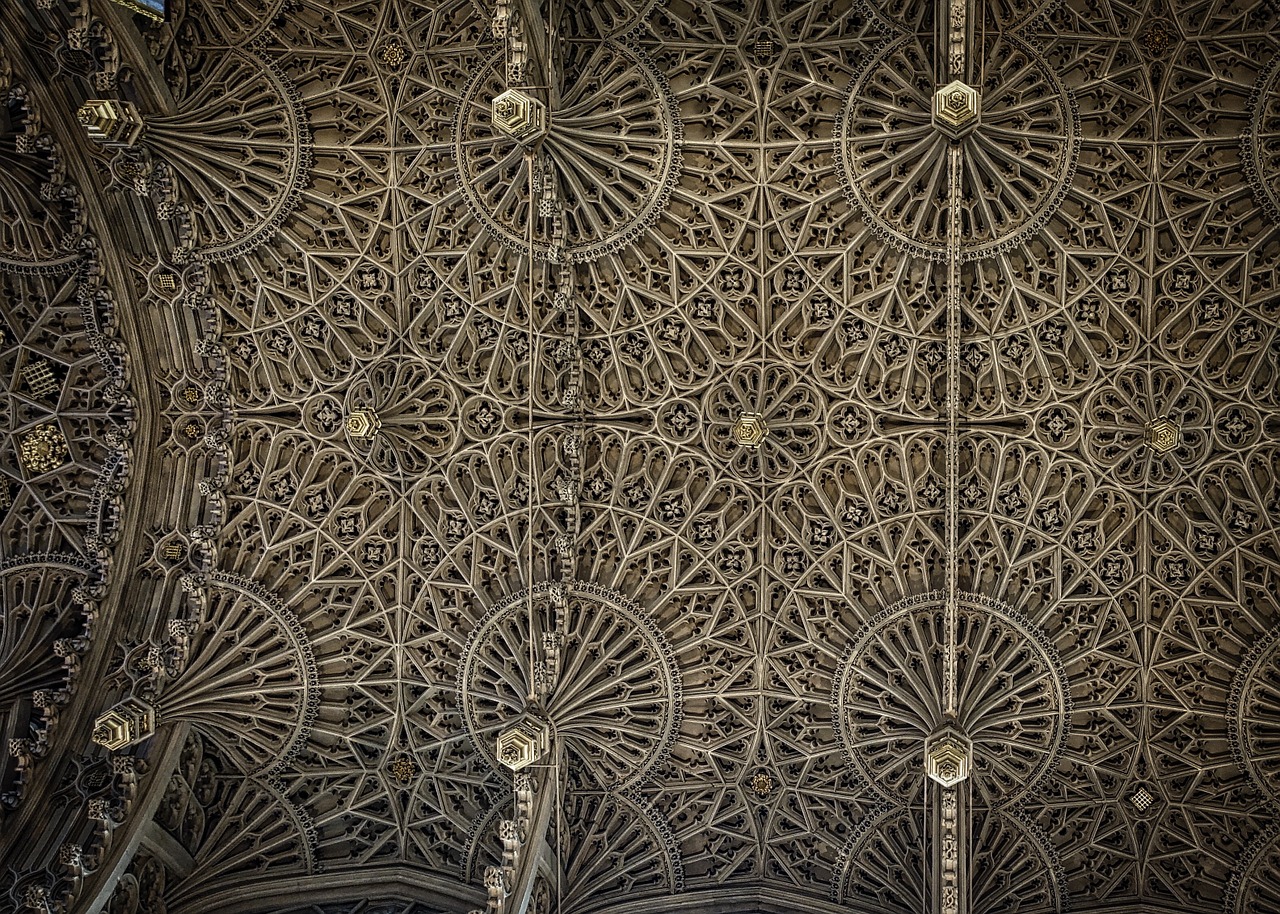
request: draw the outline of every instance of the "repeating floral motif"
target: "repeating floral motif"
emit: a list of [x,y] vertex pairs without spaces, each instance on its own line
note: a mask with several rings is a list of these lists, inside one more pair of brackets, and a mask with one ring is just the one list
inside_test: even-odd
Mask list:
[[[1057,912],[1072,906],[1260,914],[1277,907],[1276,645],[1280,623],[1280,228],[1277,224],[1278,13],[1265,3],[992,2],[973,8],[972,81],[982,94],[981,123],[954,144],[933,128],[935,5],[867,2],[576,3],[557,22],[548,134],[533,155],[493,127],[489,102],[507,83],[511,53],[492,9],[463,0],[190,0],[129,54],[148,128],[136,149],[98,153],[95,191],[144,197],[148,256],[126,263],[154,351],[155,475],[182,493],[171,508],[152,498],[129,556],[142,623],[119,626],[99,710],[127,692],[156,702],[161,734],[117,757],[126,796],[133,764],[154,765],[152,825],[99,805],[116,830],[159,829],[167,836],[105,869],[124,873],[107,904],[117,914],[198,912],[216,892],[241,914],[418,914],[438,907],[363,898],[301,903],[278,897],[281,882],[304,874],[350,885],[368,873],[431,873],[444,911],[484,904],[480,874],[503,853],[499,824],[518,800],[493,743],[507,722],[535,710],[552,725],[559,804],[547,837],[552,863],[531,907],[586,912],[687,892],[775,891],[806,904],[914,912],[925,904],[921,740],[936,724],[948,495],[957,500],[962,688],[976,747],[972,833],[975,910]],[[57,687],[83,582],[96,575],[118,492],[68,480],[113,474],[125,401],[113,351],[88,331],[84,231],[62,176],[67,167],[7,82],[21,137],[0,137],[0,267],[6,426],[0,465],[11,501],[6,542],[0,700]],[[59,67],[116,86],[105,32],[56,37]],[[44,472],[22,468],[21,435],[52,420],[68,443],[67,463]],[[944,439],[947,367],[959,358],[959,492],[948,492]],[[948,250],[958,251],[961,345],[947,352]],[[63,882],[22,872],[0,888],[42,904]],[[742,415],[758,414],[768,433],[752,448],[733,433]],[[960,214],[950,213],[947,160],[958,149]],[[64,646],[21,675],[13,671],[46,641]],[[1174,427],[1173,446],[1153,446],[1152,422]]]

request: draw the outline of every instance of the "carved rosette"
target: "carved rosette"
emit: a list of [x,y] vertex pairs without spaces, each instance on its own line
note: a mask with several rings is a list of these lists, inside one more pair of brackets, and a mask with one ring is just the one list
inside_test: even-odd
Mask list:
[[1199,388],[1164,366],[1128,368],[1098,387],[1083,407],[1084,445],[1097,466],[1110,473],[1119,484],[1147,490],[1166,486],[1183,478],[1202,463],[1209,450],[1211,417],[1208,401]]
[[707,393],[699,419],[693,420],[699,425],[706,451],[729,466],[742,478],[779,480],[789,477],[812,460],[826,442],[825,398],[792,369],[774,362],[763,368],[758,364],[739,367]]
[[[957,724],[972,739],[972,764],[975,798],[988,807],[1003,807],[1026,795],[1053,766],[1064,747],[1071,702],[1061,661],[1049,637],[997,601],[970,594],[961,595],[957,624]],[[837,737],[847,757],[874,790],[894,802],[919,803],[924,785],[926,739],[945,723],[942,659],[946,643],[944,595],[937,591],[906,599],[879,614],[856,637],[835,678],[832,700],[836,713]]]
[[38,475],[50,472],[63,464],[67,459],[69,452],[67,441],[59,426],[53,423],[46,423],[37,426],[21,438],[21,457],[23,464],[31,474]]
[[[345,433],[352,450],[368,460],[382,474],[412,481],[429,470],[458,443],[457,417],[460,411],[453,388],[428,366],[415,359],[391,358],[371,365],[363,375],[352,382],[345,393]],[[366,429],[358,420],[362,417],[369,423]]]

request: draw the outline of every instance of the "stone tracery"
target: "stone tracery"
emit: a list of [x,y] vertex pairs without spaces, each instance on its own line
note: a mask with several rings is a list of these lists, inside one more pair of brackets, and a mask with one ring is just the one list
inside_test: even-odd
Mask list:
[[495,145],[505,143],[489,122],[487,99],[496,95],[504,81],[494,63],[485,68],[462,94],[453,147],[467,201],[476,217],[507,246],[520,251],[527,245],[525,225],[537,222],[525,184],[532,186],[542,216],[544,205],[561,206],[563,240],[555,241],[535,229],[533,244],[540,258],[573,262],[592,260],[633,240],[658,217],[680,174],[682,128],[671,90],[640,51],[612,42],[570,50],[564,62],[566,85],[531,173],[523,156],[514,145],[505,155],[494,156]]
[[[472,635],[459,670],[460,709],[476,747],[497,768],[492,741],[504,722],[516,719],[526,709],[526,695],[540,689],[539,678],[550,679],[547,697],[533,713],[543,715],[553,724],[556,742],[563,744],[603,787],[624,788],[642,780],[647,769],[660,763],[678,728],[682,708],[681,683],[666,640],[638,608],[615,593],[585,584],[570,584],[561,607],[552,603],[551,585],[536,587],[533,595],[519,592],[498,603]],[[537,659],[531,670],[523,649],[532,642]],[[557,639],[552,657],[546,657],[546,645],[536,643],[549,637]]]
[[[1075,103],[1042,59],[1026,43],[1010,36],[997,39],[979,51],[989,68],[986,81],[979,89],[983,97],[981,123],[963,140],[965,171],[961,177],[963,256],[972,260],[1013,247],[1031,235],[1052,216],[1067,192],[1079,153],[1079,131]],[[837,151],[850,200],[864,211],[876,232],[889,242],[919,256],[942,260],[945,253],[946,209],[940,202],[945,198],[947,137],[934,128],[931,118],[935,88],[929,51],[920,37],[908,37],[887,46],[853,84],[836,131]],[[912,74],[909,84],[901,74]]]
[[[968,598],[961,618],[959,688],[962,712],[958,723],[973,741],[976,794],[993,807],[1007,804],[1031,789],[1054,766],[1063,747],[1070,704],[1060,664],[1046,636],[992,603]],[[939,671],[933,667],[941,639],[940,596],[933,593],[879,614],[856,640],[837,677],[833,693],[839,737],[846,753],[875,790],[898,801],[915,801],[923,785],[916,773],[923,769],[924,739],[944,722],[942,695],[938,693]]]
[[[875,912],[906,912],[918,910],[926,895],[922,877],[920,849],[924,836],[918,814],[891,810],[871,813],[842,855],[840,875],[833,889],[833,899],[846,904],[862,902]],[[1015,816],[995,812],[983,817],[975,835],[979,873],[974,879],[974,906],[979,910],[1056,910],[1060,905],[1063,890],[1055,856],[1044,835]]]
[[[568,788],[565,861],[575,909],[746,883],[906,910],[922,887],[891,874],[883,850],[907,857],[920,839],[912,811],[876,812],[880,767],[849,764],[833,734],[849,728],[839,664],[877,629],[878,610],[942,586],[946,470],[938,424],[945,402],[945,233],[905,230],[941,185],[908,187],[915,215],[877,208],[863,165],[910,134],[879,119],[922,112],[934,89],[930,11],[906,20],[882,3],[806,10],[784,4],[580,4],[565,21],[571,90],[554,109],[537,201],[527,198],[522,156],[490,135],[486,103],[502,82],[490,12],[460,3],[298,1],[184,6],[158,57],[180,112],[214,70],[181,64],[180,47],[260,62],[273,91],[236,93],[258,134],[273,202],[238,217],[211,201],[238,178],[175,185],[173,202],[192,209],[193,263],[138,267],[166,349],[163,450],[190,496],[129,545],[156,588],[237,573],[284,597],[301,630],[259,656],[316,654],[317,719],[288,738],[237,738],[193,712],[192,723],[228,786],[163,814],[202,869],[185,875],[140,852],[118,905],[192,909],[215,882],[244,892],[246,911],[273,908],[250,872],[262,858],[273,875],[379,866],[478,873],[494,845],[476,832],[510,797],[484,748],[500,707],[466,731],[469,657],[481,652],[491,695],[507,653],[522,657],[521,592],[585,579],[627,595],[598,602],[624,688],[628,668],[683,689],[655,704],[650,730],[592,757],[602,725],[561,728],[570,758],[589,759]],[[960,389],[960,586],[1001,600],[988,621],[1010,637],[985,651],[1022,675],[1041,664],[1048,713],[1029,715],[1022,736],[978,741],[1017,774],[976,793],[1000,806],[975,832],[1038,911],[1076,901],[1265,910],[1274,796],[1265,677],[1274,622],[1276,341],[1275,322],[1274,38],[1243,36],[1232,12],[1208,11],[1197,31],[1177,14],[1065,2],[986,5],[982,123],[960,142],[978,167],[967,172],[971,242],[963,256]],[[24,342],[4,367],[9,411],[32,429],[56,418],[77,475],[122,448],[81,449],[109,433],[77,391],[88,350],[68,359]],[[51,516],[4,542],[78,581],[100,560],[119,496],[107,482],[70,521]],[[40,242],[50,301],[72,314],[83,274],[62,263],[82,229],[75,219]],[[740,412],[761,412],[771,431],[754,455],[729,444]],[[14,461],[10,513],[49,500]],[[1038,170],[1010,143],[1018,111],[1031,110]],[[534,263],[523,255],[525,215],[543,206]],[[45,396],[33,385],[39,357],[66,386]],[[28,174],[58,182],[58,163],[29,152]],[[267,783],[233,774],[293,756]],[[346,419],[365,409],[380,423],[373,434],[349,433]],[[577,126],[595,154],[589,169],[564,137]],[[936,643],[921,611],[899,635]],[[913,84],[878,97],[890,65]],[[1220,887],[1237,857],[1243,869],[1229,900]],[[1149,427],[1163,419],[1177,426],[1171,448]],[[619,85],[634,92],[601,109],[601,92]],[[140,589],[140,617],[166,603]],[[999,886],[983,884],[974,896],[995,907]],[[940,154],[922,127],[921,156]],[[26,185],[8,196],[36,206]]]

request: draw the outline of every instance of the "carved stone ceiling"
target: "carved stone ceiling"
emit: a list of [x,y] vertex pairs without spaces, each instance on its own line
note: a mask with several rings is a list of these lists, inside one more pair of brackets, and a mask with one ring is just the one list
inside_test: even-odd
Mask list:
[[[514,793],[494,740],[537,696],[552,727],[558,801],[548,830],[553,871],[531,908],[581,913],[631,905],[899,914],[927,904],[924,737],[944,720],[943,647],[953,637],[960,719],[973,740],[971,906],[975,912],[1280,911],[1280,10],[1264,1],[991,0],[973,7],[965,76],[982,97],[979,124],[953,141],[930,115],[942,76],[933,4],[586,0],[545,11],[556,39],[526,34],[527,90],[549,107],[547,135],[526,148],[494,125],[491,104],[522,64],[519,31],[504,9],[464,0],[178,0],[163,27],[88,0],[46,0],[0,18],[10,125],[0,137],[1,525],[0,727],[5,729],[0,895],[36,911],[420,914],[478,908]],[[133,101],[147,127],[133,148],[93,146],[71,116],[86,97]],[[155,706],[157,735],[111,755],[88,739],[94,716],[129,695]],[[948,389],[959,417],[953,466],[948,463]],[[755,415],[767,434],[744,446],[741,417]],[[56,464],[23,463],[28,440]]]

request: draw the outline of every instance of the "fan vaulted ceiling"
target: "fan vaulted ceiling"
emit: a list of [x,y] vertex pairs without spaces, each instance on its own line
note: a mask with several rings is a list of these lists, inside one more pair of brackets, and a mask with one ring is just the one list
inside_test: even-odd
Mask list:
[[[1280,891],[1280,10],[1263,0],[1169,4],[1159,0],[970,0],[957,33],[931,3],[587,0],[567,5],[409,0],[178,0],[161,26],[100,0],[32,0],[0,8],[0,383],[0,910],[126,914],[461,914],[498,897],[507,911],[751,910],[907,914],[935,903],[924,740],[953,711],[972,744],[968,907],[975,912],[1276,914]],[[515,780],[497,756],[496,736],[519,719],[550,724],[549,765]],[[92,141],[75,114],[89,98],[132,104],[145,127],[131,146]],[[155,734],[112,752],[93,742],[95,717],[120,704],[152,711]],[[547,111],[540,133],[519,139],[495,122],[494,98],[514,86]],[[935,90],[954,76],[979,90],[977,121],[950,129],[935,115]],[[508,898],[489,871],[515,849],[539,868]]]

